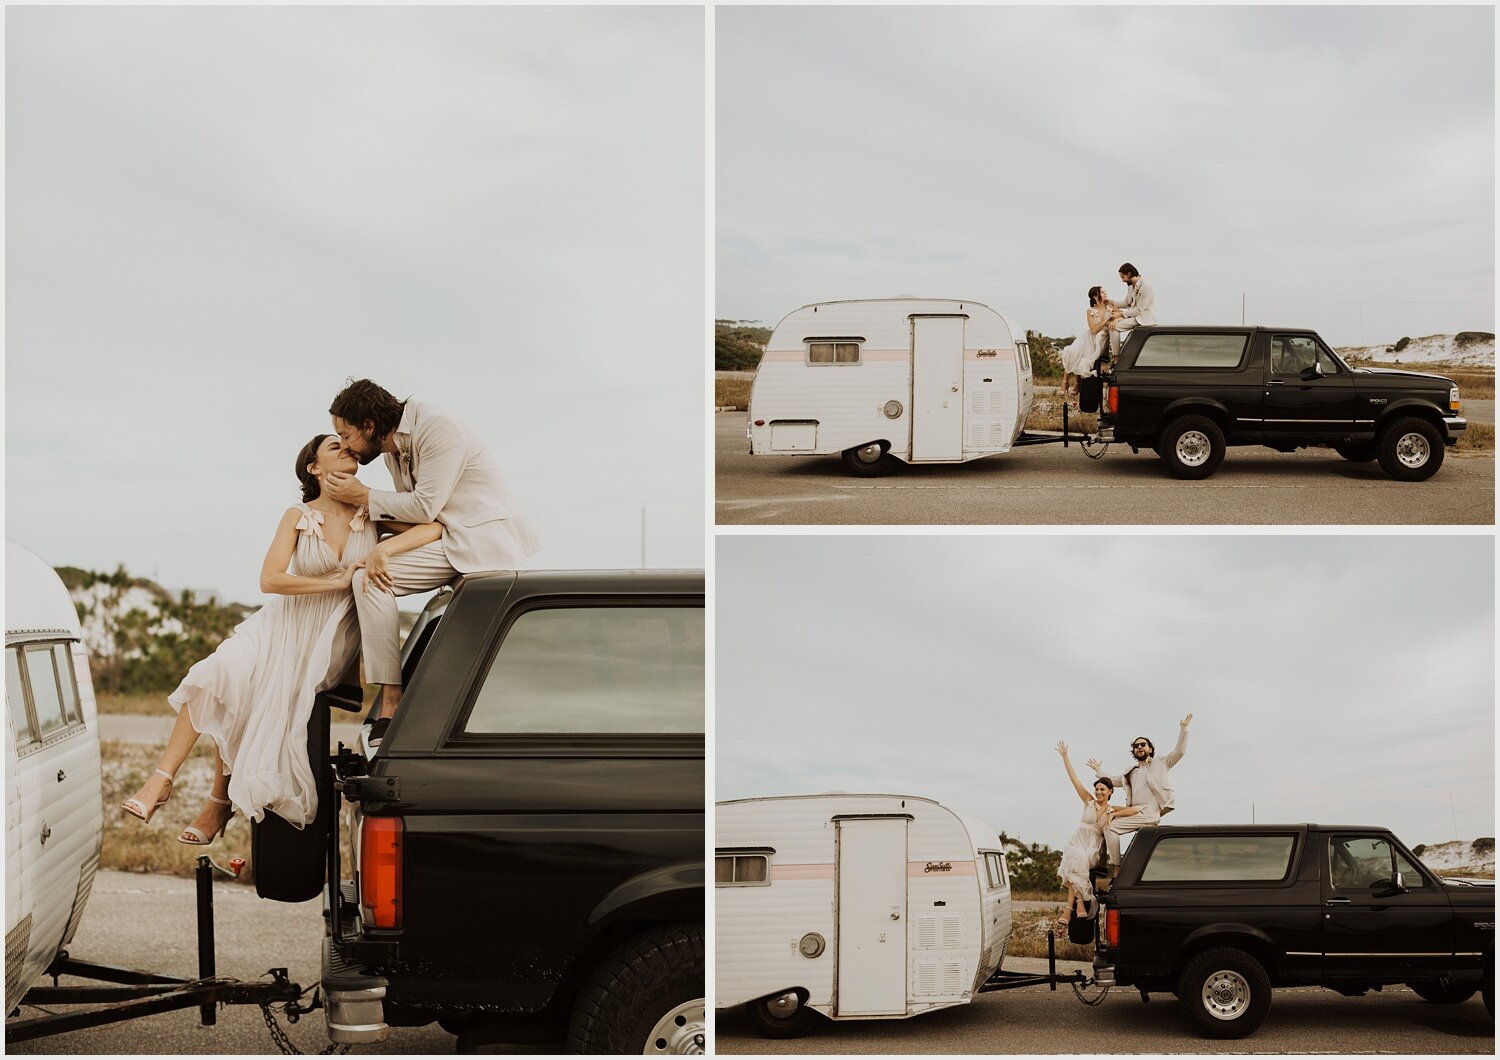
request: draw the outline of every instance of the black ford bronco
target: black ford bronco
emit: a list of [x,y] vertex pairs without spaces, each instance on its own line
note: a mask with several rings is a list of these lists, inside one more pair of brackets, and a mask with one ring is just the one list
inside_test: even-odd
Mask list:
[[1094,962],[1096,984],[1134,986],[1147,999],[1152,991],[1176,993],[1190,1022],[1209,1038],[1241,1038],[1253,1032],[1267,1015],[1273,987],[1317,985],[1354,997],[1390,984],[1404,984],[1428,1001],[1457,1005],[1480,991],[1492,1016],[1494,995],[1494,881],[1443,879],[1422,865],[1390,832],[1379,828],[1303,825],[1170,826],[1142,829],[1126,852],[1113,887],[1102,895]]
[[1377,461],[1390,477],[1410,482],[1430,478],[1442,464],[1445,446],[1453,446],[1466,428],[1456,384],[1443,376],[1407,371],[1350,367],[1312,330],[1295,328],[1151,326],[1133,330],[1113,367],[1105,373],[1099,437],[1157,451],[1174,477],[1206,479],[1220,466],[1228,445],[1262,445],[1285,453],[1308,446],[1327,446],[1352,463]]
[[[338,1044],[383,1041],[390,1025],[438,1024],[458,1036],[460,1052],[502,1042],[591,1053],[695,1053],[704,1051],[704,585],[702,572],[535,572],[471,574],[431,599],[403,645],[404,699],[380,747],[340,748],[329,759],[326,837],[299,865],[315,894],[327,879],[322,984],[330,1038]],[[279,886],[265,862],[282,862],[281,885],[294,874],[287,846],[258,839],[257,885]],[[352,846],[352,864],[340,856],[340,817]]]

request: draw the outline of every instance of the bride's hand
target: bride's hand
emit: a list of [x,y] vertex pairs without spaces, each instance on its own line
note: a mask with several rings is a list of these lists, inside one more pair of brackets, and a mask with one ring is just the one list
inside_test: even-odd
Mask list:
[[1057,752],[1062,756],[1066,756],[1068,752],[1067,746],[1064,741],[1059,741],[1056,747]]
[[335,589],[339,591],[344,591],[350,589],[354,572],[359,567],[363,565],[361,561],[342,568],[335,577]]

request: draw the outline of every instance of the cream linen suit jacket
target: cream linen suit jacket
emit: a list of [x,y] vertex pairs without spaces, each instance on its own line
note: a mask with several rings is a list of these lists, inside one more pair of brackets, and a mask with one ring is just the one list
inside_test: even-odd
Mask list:
[[1131,285],[1125,303],[1121,308],[1123,318],[1122,327],[1132,329],[1138,326],[1155,325],[1157,321],[1155,309],[1154,290],[1141,277],[1136,284]]
[[[1163,817],[1175,807],[1175,793],[1169,782],[1169,771],[1184,756],[1187,746],[1188,733],[1186,728],[1180,728],[1179,737],[1174,749],[1163,758],[1152,758],[1143,763],[1137,763],[1123,774],[1108,777],[1116,787],[1130,786],[1131,805],[1138,805],[1137,798],[1147,788],[1157,801],[1160,813]],[[1122,818],[1126,822],[1132,818]]]
[[439,522],[443,527],[441,543],[450,564],[459,573],[514,568],[541,546],[538,537],[503,481],[496,463],[480,440],[451,417],[424,402],[408,400],[394,438],[398,452],[385,454],[385,462],[398,491],[371,490],[367,504],[372,519],[410,523]]

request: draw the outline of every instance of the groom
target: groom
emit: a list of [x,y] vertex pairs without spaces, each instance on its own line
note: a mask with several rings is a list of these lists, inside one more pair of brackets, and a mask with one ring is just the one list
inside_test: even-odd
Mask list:
[[368,738],[372,747],[380,744],[402,696],[398,615],[395,596],[435,589],[462,573],[513,568],[539,548],[537,536],[505,486],[496,463],[478,436],[447,414],[425,402],[399,400],[372,381],[363,379],[349,383],[334,399],[329,410],[336,434],[363,466],[383,454],[396,491],[371,490],[349,474],[328,474],[323,488],[335,501],[366,506],[372,520],[413,524],[439,522],[444,528],[439,540],[387,559],[375,555],[354,577],[352,587],[360,625],[365,679],[382,687],[379,713]]
[[[1180,731],[1176,746],[1160,761],[1156,760],[1153,741],[1145,737],[1138,737],[1131,743],[1131,753],[1136,763],[1122,775],[1107,777],[1115,788],[1125,787],[1128,805],[1139,808],[1137,814],[1113,818],[1104,831],[1111,879],[1117,873],[1121,857],[1120,836],[1125,833],[1160,824],[1161,818],[1175,807],[1175,794],[1169,783],[1169,771],[1185,755],[1189,725],[1194,717],[1190,712],[1180,723]],[[1086,763],[1099,776],[1105,776],[1099,759],[1091,759]]]
[[1117,358],[1123,335],[1128,335],[1130,331],[1139,326],[1157,324],[1155,309],[1154,291],[1143,279],[1134,265],[1127,262],[1118,267],[1119,277],[1127,286],[1127,295],[1123,304],[1118,307],[1112,326],[1109,331],[1109,343],[1111,359]]

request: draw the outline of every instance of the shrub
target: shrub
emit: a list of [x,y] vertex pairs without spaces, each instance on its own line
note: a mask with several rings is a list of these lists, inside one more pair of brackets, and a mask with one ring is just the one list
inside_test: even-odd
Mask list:
[[1402,337],[1392,348],[1392,352],[1400,352],[1408,346],[1410,342],[1410,337]]
[[1496,335],[1492,333],[1472,331],[1466,331],[1455,334],[1455,345],[1463,347],[1484,342],[1494,342]]
[[1033,842],[1024,852],[1008,859],[1012,890],[1056,891],[1058,885],[1058,868],[1060,864],[1061,852]]
[[1495,841],[1493,837],[1483,837],[1475,840],[1471,847],[1472,851],[1477,854],[1493,851],[1495,847]]
[[1418,844],[1413,847],[1413,853],[1418,857],[1422,856],[1426,848],[1426,844]]

